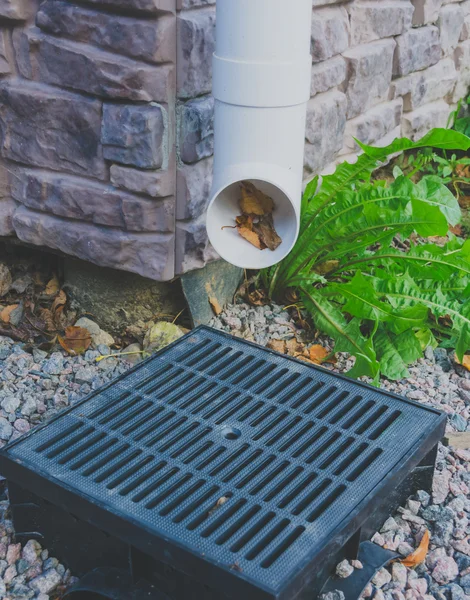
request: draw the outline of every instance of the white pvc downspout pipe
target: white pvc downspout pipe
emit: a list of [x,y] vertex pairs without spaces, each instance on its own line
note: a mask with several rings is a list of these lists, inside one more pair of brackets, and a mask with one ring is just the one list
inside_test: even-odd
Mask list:
[[[207,217],[207,229],[210,241],[220,256],[230,263],[243,268],[258,269],[276,264],[288,254],[295,243],[299,232],[307,103],[310,97],[311,67],[312,62],[310,51],[312,0],[217,0],[216,50],[213,59],[213,95],[215,99],[215,128],[214,179]],[[236,230],[222,227],[234,225],[235,217],[239,215],[240,181],[249,180],[274,200],[275,208],[273,215],[275,227],[283,241],[275,251],[257,249],[241,237]]]

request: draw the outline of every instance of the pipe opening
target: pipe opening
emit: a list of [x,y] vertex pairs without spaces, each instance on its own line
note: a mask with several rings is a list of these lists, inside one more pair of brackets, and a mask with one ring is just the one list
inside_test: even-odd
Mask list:
[[240,186],[242,180],[231,183],[214,195],[209,206],[207,216],[207,229],[210,241],[219,255],[228,262],[242,268],[253,269],[259,269],[268,267],[278,263],[289,253],[295,243],[298,234],[299,224],[298,216],[294,207],[294,200],[290,199],[288,195],[276,185],[264,180],[247,178],[242,181],[250,181],[260,190],[272,198],[275,206],[273,213],[274,226],[282,241],[276,250],[272,251],[268,249],[260,250],[241,237],[236,229],[227,228],[227,226],[234,226],[236,217],[240,215],[241,211],[239,203],[241,195]]

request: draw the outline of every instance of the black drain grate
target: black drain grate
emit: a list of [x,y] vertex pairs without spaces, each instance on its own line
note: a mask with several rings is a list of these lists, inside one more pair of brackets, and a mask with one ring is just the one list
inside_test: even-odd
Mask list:
[[[323,552],[331,546],[344,545],[348,526],[357,529],[360,523],[350,524],[363,510],[365,519],[377,492],[430,435],[441,430],[445,418],[440,413],[367,386],[340,377],[207,328],[201,327],[36,431],[15,442],[2,455],[2,468],[6,476],[55,502],[67,504],[74,493],[74,512],[162,561],[234,597],[246,592],[249,598],[291,598],[311,580]],[[92,506],[104,509],[94,518]],[[54,484],[49,492],[45,482]],[[61,502],[61,492],[69,492]]]

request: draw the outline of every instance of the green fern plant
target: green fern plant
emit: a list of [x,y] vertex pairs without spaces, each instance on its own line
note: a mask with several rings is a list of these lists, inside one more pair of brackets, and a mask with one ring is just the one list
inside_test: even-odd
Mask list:
[[470,146],[470,138],[452,130],[434,129],[418,142],[398,138],[387,148],[376,148],[360,144],[363,153],[355,164],[342,163],[332,175],[314,179],[307,187],[303,198],[300,236],[292,252],[280,264],[260,272],[261,280],[272,298],[282,298],[289,289],[297,289],[304,307],[310,314],[317,328],[335,340],[335,351],[349,352],[357,358],[351,374],[354,378],[365,374],[376,381],[381,373],[392,380],[407,376],[407,365],[419,358],[426,347],[442,341],[454,346],[460,359],[470,346],[470,241],[464,243],[453,236],[446,245],[403,243],[415,232],[421,238],[447,235],[449,226],[459,223],[461,214],[457,199],[437,176],[424,176],[417,184],[397,169],[393,183],[372,180],[372,172],[392,155],[403,151],[427,147],[449,150],[467,150]]

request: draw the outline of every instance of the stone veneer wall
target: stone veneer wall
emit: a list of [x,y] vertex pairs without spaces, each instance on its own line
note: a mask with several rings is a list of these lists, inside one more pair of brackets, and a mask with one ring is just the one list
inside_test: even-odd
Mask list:
[[[215,0],[0,0],[0,236],[17,235],[22,241],[54,248],[97,264],[119,268],[160,280],[200,267],[216,257],[207,240],[203,219],[211,182],[213,142],[213,101],[211,97],[211,56],[214,48]],[[357,151],[352,136],[368,143],[385,144],[401,134],[416,138],[435,126],[445,126],[450,110],[470,87],[470,0],[313,0],[312,29],[312,85],[306,132],[305,177],[332,170],[339,161],[352,160]]]

